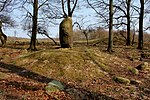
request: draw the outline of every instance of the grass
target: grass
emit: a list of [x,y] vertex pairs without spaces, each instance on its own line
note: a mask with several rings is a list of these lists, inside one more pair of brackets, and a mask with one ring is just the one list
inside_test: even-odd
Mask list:
[[[70,88],[76,88],[80,89],[92,94],[96,93],[96,94],[103,94],[107,97],[112,97],[118,99],[122,99],[129,98],[133,99],[141,98],[138,94],[143,93],[145,97],[148,94],[144,94],[144,90],[139,91],[139,87],[143,86],[145,87],[149,87],[149,78],[148,80],[149,71],[141,72],[140,70],[137,74],[135,67],[142,63],[139,59],[141,52],[133,47],[129,47],[121,45],[115,45],[113,49],[116,51],[111,54],[104,52],[106,45],[102,46],[97,42],[96,46],[90,46],[95,42],[90,40],[89,46],[85,46],[85,43],[81,43],[76,45],[70,49],[64,49],[48,46],[47,44],[37,45],[40,47],[39,51],[33,52],[29,52],[22,49],[10,48],[11,46],[10,44],[8,48],[1,48],[0,51],[2,61],[9,66],[5,68],[11,69],[11,65],[7,64],[8,63],[13,64],[13,72],[19,73],[18,75],[22,75],[19,72],[21,71],[27,70],[26,74],[30,75],[23,75],[27,78],[27,76],[31,76],[30,79],[36,80],[36,76],[43,76],[52,79],[58,80],[72,87]],[[34,85],[23,84],[18,80],[14,83],[10,83],[15,86],[14,88],[18,87],[22,90],[29,91],[33,91],[33,94],[37,90],[38,92],[38,87]],[[113,79],[114,76],[121,76],[121,77],[129,79],[137,80],[136,84],[127,84],[130,82],[126,81],[125,84],[116,83]],[[4,74],[1,71],[0,75],[3,79]],[[21,45],[17,45],[15,46],[21,48]],[[133,86],[135,86],[135,90],[131,88]],[[23,45],[22,48],[28,48]],[[17,66],[18,70],[14,71]],[[121,78],[119,77],[119,82]],[[11,79],[10,80],[14,79],[14,77]],[[132,94],[135,92],[136,94]],[[114,78],[117,79],[118,81],[118,78]],[[24,80],[27,81],[29,80]]]
[[0,79],[6,79],[10,76],[2,72],[0,72]]
[[[94,60],[95,59],[99,60],[94,56],[86,56],[89,55],[85,50],[81,51],[79,51],[71,49],[56,49],[54,50],[45,50],[39,51],[32,53],[32,52],[28,54],[23,55],[15,61],[15,64],[19,66],[22,66],[33,71],[43,75],[56,78],[60,78],[60,77],[64,78],[68,78],[68,80],[71,80],[79,82],[79,81],[83,81],[89,79],[93,79],[96,77],[102,77],[105,75],[104,71],[99,68],[100,65],[102,68],[102,69],[106,70],[104,64],[101,64]],[[92,53],[91,55],[93,55]]]

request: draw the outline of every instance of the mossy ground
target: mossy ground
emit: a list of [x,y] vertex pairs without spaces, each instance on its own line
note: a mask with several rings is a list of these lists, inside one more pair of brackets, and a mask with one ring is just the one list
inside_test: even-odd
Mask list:
[[[23,55],[20,57],[15,61],[14,62],[17,66],[21,66],[26,68],[27,69],[33,69],[31,70],[40,74],[58,79],[64,79],[64,78],[71,81],[75,81],[77,82],[84,81],[90,79],[94,79],[97,77],[104,77],[106,73],[105,70],[106,69],[104,64],[100,64],[100,62],[98,61],[96,61],[95,55],[92,51],[91,54],[89,50],[88,53],[86,50],[88,50],[87,48],[82,48],[85,49],[85,50],[81,50],[81,52],[79,48],[75,49],[61,49],[45,50],[34,52],[33,52]],[[101,67],[103,68],[100,68]]]

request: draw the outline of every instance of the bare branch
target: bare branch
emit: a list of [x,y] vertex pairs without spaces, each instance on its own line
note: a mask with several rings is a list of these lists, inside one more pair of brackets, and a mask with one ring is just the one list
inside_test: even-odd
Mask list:
[[41,5],[39,5],[38,9],[39,9],[49,0],[45,0]]
[[68,16],[67,15],[65,11],[64,2],[64,0],[61,0],[63,13],[64,13],[64,17]]
[[72,15],[74,11],[77,4],[77,1],[79,0],[75,0],[75,3],[72,9],[71,14]]

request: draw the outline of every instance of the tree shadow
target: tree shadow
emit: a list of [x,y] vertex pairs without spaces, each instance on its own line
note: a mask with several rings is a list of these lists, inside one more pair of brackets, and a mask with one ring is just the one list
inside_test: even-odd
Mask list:
[[21,67],[10,64],[6,64],[2,62],[0,62],[0,67],[6,69],[11,73],[14,73],[20,76],[34,80],[39,82],[46,83],[47,83],[53,80],[53,79],[40,75],[34,72],[28,70],[24,68],[21,68]]
[[[63,91],[67,93],[76,100],[115,100],[115,99],[106,95],[94,92],[91,91],[86,89],[80,88],[81,89],[74,87],[76,86],[71,86],[66,83],[63,84],[66,85],[66,89]],[[6,64],[2,62],[0,62],[0,68],[2,68],[8,71],[7,73],[10,72],[8,73],[13,73],[23,77],[28,78],[35,81],[45,83],[47,84],[53,80],[54,80],[54,79],[47,77],[31,71],[21,67],[13,65],[14,64]],[[27,84],[25,84],[18,82],[15,81],[11,82],[11,81],[6,84],[9,85],[16,87],[14,88],[20,88],[24,90],[28,90],[35,91],[39,90],[42,87],[35,86],[31,86]],[[68,91],[70,92],[66,91],[68,89],[74,89],[70,91]],[[74,91],[75,89],[75,93]]]

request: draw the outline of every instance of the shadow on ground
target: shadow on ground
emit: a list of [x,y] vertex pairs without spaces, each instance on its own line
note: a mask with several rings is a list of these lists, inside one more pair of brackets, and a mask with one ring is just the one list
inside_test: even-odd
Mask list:
[[[8,71],[6,72],[9,73],[13,73],[25,78],[28,78],[35,81],[43,83],[47,83],[46,84],[53,80],[53,79],[50,78],[36,73],[28,70],[24,68],[17,66],[16,66],[12,64],[6,64],[2,62],[0,62],[0,68],[2,68]],[[72,93],[65,91],[64,92],[70,93],[68,94],[72,96],[70,97],[72,97],[76,100],[78,99],[79,100],[115,100],[115,99],[106,95],[101,94],[93,92],[92,92],[89,90],[82,89],[78,89],[73,86],[69,86],[68,84],[65,84],[67,87],[66,91],[68,89],[72,89],[77,91],[79,92],[75,92],[71,91]],[[20,88],[24,90],[24,89],[28,89],[34,92],[35,91],[39,89],[37,87],[34,87],[34,89],[32,85],[32,89],[29,85],[28,87],[23,84],[19,82],[15,81],[16,82],[10,82],[6,85],[12,85],[16,88]],[[81,95],[81,99],[80,97]],[[27,88],[24,88],[25,87]]]

